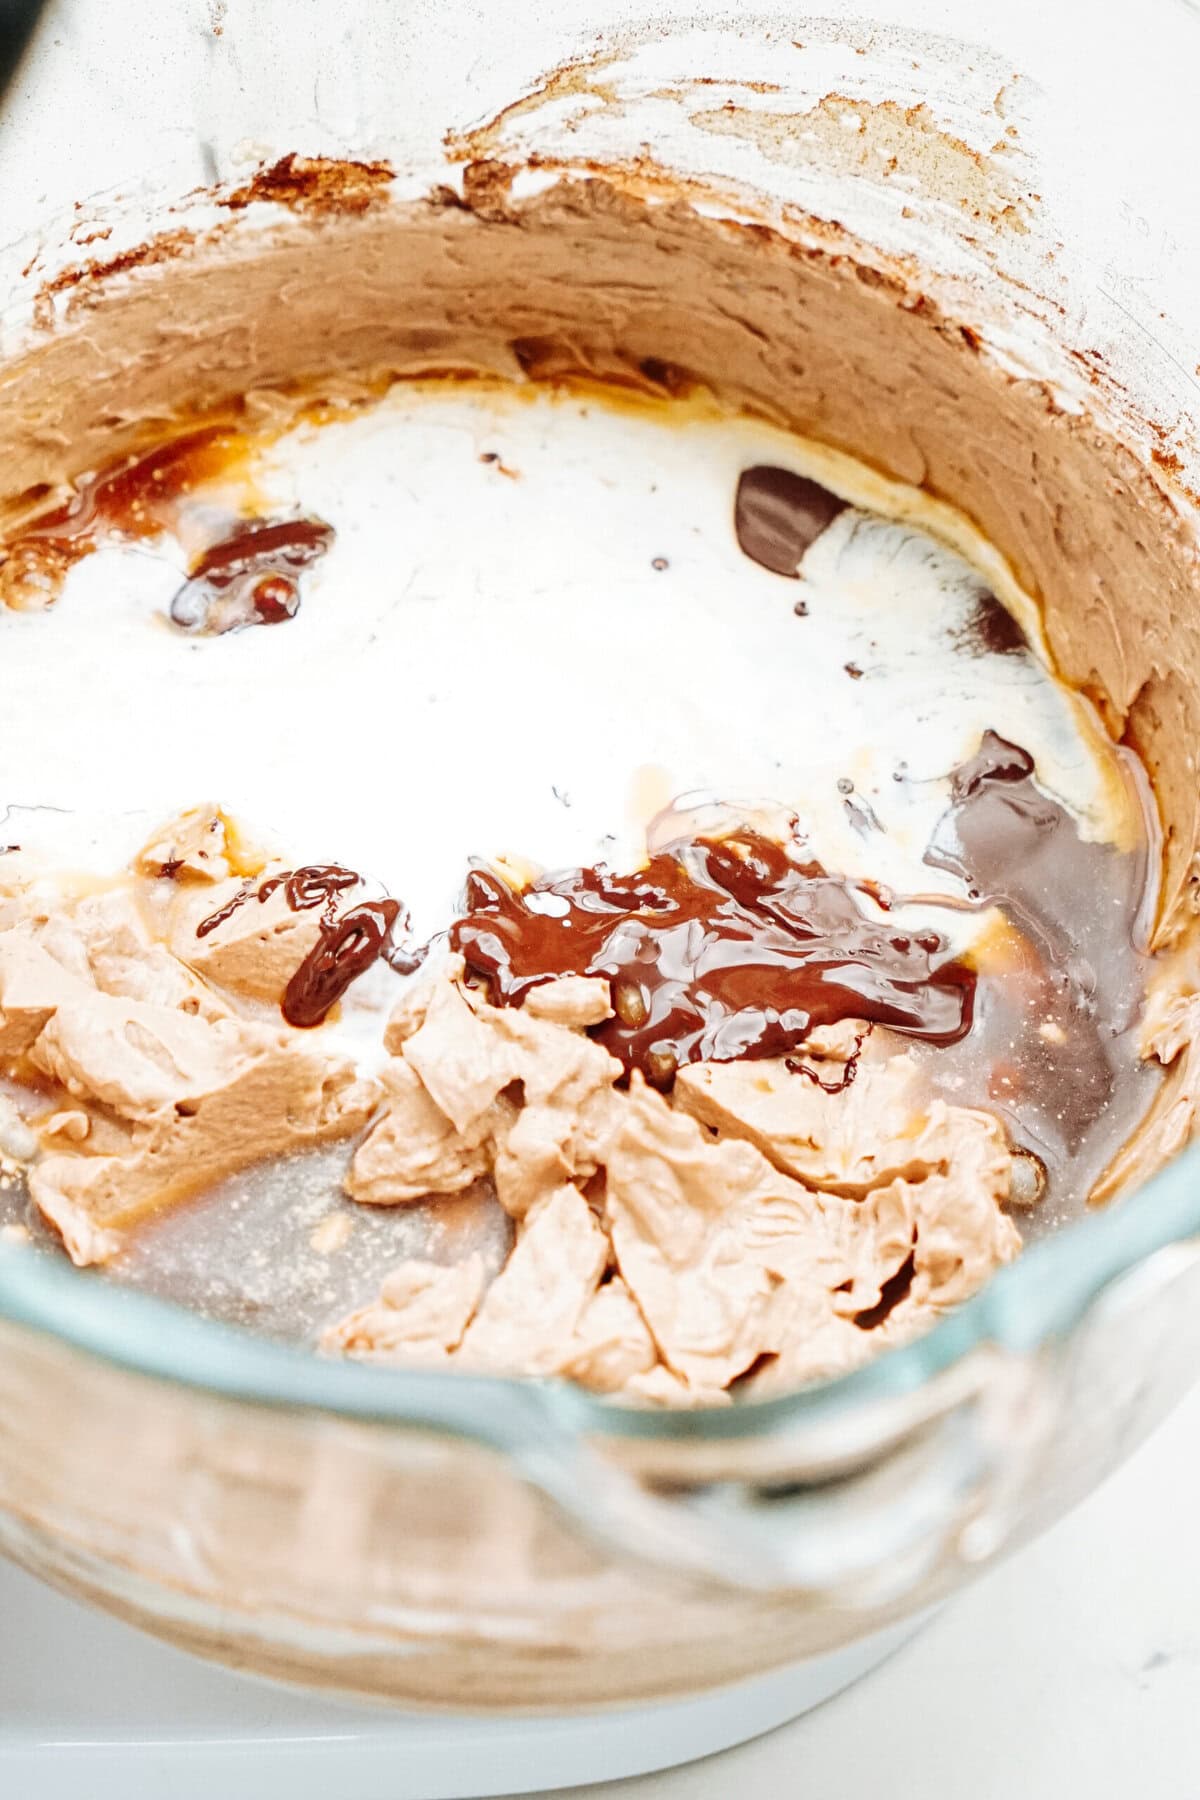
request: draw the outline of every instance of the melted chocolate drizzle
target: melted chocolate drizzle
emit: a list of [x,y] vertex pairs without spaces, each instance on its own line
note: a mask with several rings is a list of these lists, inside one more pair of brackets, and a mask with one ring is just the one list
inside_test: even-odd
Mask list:
[[831,1080],[825,1080],[816,1064],[799,1058],[789,1056],[784,1061],[789,1072],[804,1077],[827,1094],[834,1095],[846,1091],[856,1079],[864,1045],[873,1028],[868,1024],[861,1033],[856,1034],[854,1047],[840,1068],[840,1072]]
[[497,1003],[519,1003],[531,988],[565,973],[609,978],[616,1016],[590,1033],[626,1066],[639,1068],[653,1085],[668,1088],[682,1063],[773,1056],[796,1051],[815,1027],[858,1018],[937,1044],[954,1043],[970,1029],[975,978],[935,932],[907,933],[865,912],[866,887],[829,874],[817,862],[796,863],[780,845],[750,830],[722,839],[688,839],[656,855],[635,875],[615,875],[600,865],[540,880],[518,893],[491,872],[475,869],[467,882],[466,915],[451,927],[450,942]]
[[222,906],[206,917],[197,925],[195,934],[198,939],[203,939],[230,919],[250,897],[254,891],[252,882],[244,882],[241,888],[232,895]]
[[298,912],[323,907],[329,910],[336,896],[361,884],[361,876],[339,865],[307,865],[293,871],[284,871],[259,885],[257,899],[263,903],[282,886],[286,903],[291,911]]
[[817,482],[780,467],[759,464],[744,471],[739,478],[735,502],[734,521],[739,547],[756,563],[784,577],[798,578],[800,561],[812,544],[845,508],[846,503]]
[[353,981],[366,971],[387,949],[391,932],[400,912],[400,904],[391,898],[365,902],[334,919],[323,919],[320,938],[294,973],[285,990],[280,1006],[287,1024],[304,1029],[319,1026]]
[[255,886],[249,880],[221,907],[208,916],[197,926],[195,935],[202,939],[228,920],[253,896],[263,904],[281,887],[290,911],[299,912],[323,906],[331,917],[336,896],[360,884],[361,877],[339,865],[307,865],[293,871],[283,871]]
[[[202,939],[229,919],[254,896],[260,904],[282,889],[287,908],[296,913],[323,908],[319,939],[292,975],[282,997],[281,1010],[286,1022],[301,1029],[319,1026],[352,982],[383,955],[393,967],[401,967],[403,954],[392,947],[391,933],[401,912],[400,903],[390,898],[364,902],[338,917],[337,897],[361,884],[360,875],[339,865],[306,865],[271,876],[257,886],[248,881],[221,907],[198,924],[195,935]],[[414,970],[423,958],[424,951],[410,957]]]
[[315,519],[298,519],[274,523],[245,522],[205,552],[171,602],[170,616],[177,625],[190,633],[213,636],[250,626],[281,623],[294,616],[300,605],[298,578],[301,572],[325,553],[335,537],[331,527]]

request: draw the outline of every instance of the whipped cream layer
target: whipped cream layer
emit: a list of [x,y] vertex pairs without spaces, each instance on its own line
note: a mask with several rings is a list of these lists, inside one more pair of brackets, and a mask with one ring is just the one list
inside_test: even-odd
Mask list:
[[[94,866],[121,867],[157,818],[202,795],[381,880],[412,908],[417,934],[442,927],[455,905],[467,856],[512,857],[518,868],[637,862],[656,813],[677,800],[788,809],[826,867],[882,882],[900,894],[953,894],[954,879],[922,861],[959,766],[998,728],[1033,755],[1039,784],[1063,803],[1087,838],[1125,844],[1136,834],[1138,805],[1124,761],[1035,651],[990,652],[975,627],[989,585],[1036,635],[1036,615],[999,558],[951,509],[820,447],[700,404],[607,399],[602,393],[488,384],[401,384],[377,404],[251,445],[239,498],[263,516],[317,515],[337,534],[321,562],[303,576],[300,612],[277,628],[192,639],[167,622],[187,564],[175,540],[103,545],[71,569],[49,612],[4,616],[6,687],[0,741],[12,838]],[[810,548],[797,582],[750,562],[733,534],[733,502],[740,470],[761,462],[810,473],[852,503]],[[963,947],[983,926],[982,914],[941,915]],[[977,557],[977,568],[944,542],[950,535]]]

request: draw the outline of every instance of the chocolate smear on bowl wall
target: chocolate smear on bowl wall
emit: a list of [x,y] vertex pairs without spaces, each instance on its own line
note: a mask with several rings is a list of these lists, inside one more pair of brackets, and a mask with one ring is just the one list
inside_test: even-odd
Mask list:
[[[1153,1069],[1142,1060],[1138,1043],[1146,953],[1141,924],[1153,872],[1148,838],[1129,851],[1086,838],[1062,804],[1038,785],[1034,760],[1026,750],[989,729],[976,752],[951,776],[951,800],[924,860],[962,880],[968,904],[979,909],[996,908],[1001,922],[978,938],[966,956],[980,977],[968,1063],[954,1047],[945,1056],[946,1075],[968,1083],[981,1102],[1006,1116],[1017,1144],[1029,1157],[1012,1204],[1029,1206],[1092,1187],[1117,1145],[1133,1130],[1156,1080]],[[978,1092],[980,1071],[988,1071],[987,1091]]]
[[816,481],[780,467],[757,465],[743,471],[739,479],[734,506],[734,526],[740,548],[752,560],[782,577],[798,578],[800,564],[807,550],[841,512],[847,504]]

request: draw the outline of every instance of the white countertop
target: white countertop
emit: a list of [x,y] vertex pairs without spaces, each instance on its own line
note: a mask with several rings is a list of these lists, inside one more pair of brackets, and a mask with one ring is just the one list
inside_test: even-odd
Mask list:
[[1197,1388],[1124,1469],[1044,1538],[983,1578],[879,1670],[814,1713],[737,1750],[667,1774],[571,1791],[573,1800],[780,1800],[802,1793],[811,1800],[877,1800],[886,1793],[926,1800],[1127,1800],[1200,1800],[1200,1395]]

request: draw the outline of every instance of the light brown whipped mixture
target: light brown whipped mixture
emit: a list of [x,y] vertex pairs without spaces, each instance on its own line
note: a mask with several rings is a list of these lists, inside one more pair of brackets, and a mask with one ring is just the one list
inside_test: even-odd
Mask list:
[[[489,1286],[478,1256],[450,1265],[410,1259],[386,1275],[378,1299],[325,1331],[322,1348],[366,1359],[570,1377],[598,1391],[661,1401],[715,1401],[740,1377],[789,1384],[848,1369],[966,1297],[1021,1246],[1004,1205],[1021,1196],[1004,1130],[992,1116],[934,1098],[913,1058],[868,1038],[855,1081],[836,1091],[864,1030],[851,1023],[817,1032],[799,1059],[686,1067],[669,1099],[645,1085],[585,1033],[612,1014],[607,981],[570,976],[533,989],[520,1008],[490,1006],[453,957],[406,988],[387,1025],[380,1081],[365,1081],[316,1034],[282,1025],[276,1008],[322,929],[318,910],[292,911],[270,881],[279,868],[241,845],[218,810],[201,807],[162,828],[124,879],[90,892],[47,881],[17,852],[0,860],[0,1057],[31,1137],[28,1178],[31,1199],[79,1264],[116,1258],[141,1220],[257,1160],[368,1130],[350,1160],[344,1189],[361,1206],[384,1207],[465,1191],[487,1176],[516,1227],[511,1254]],[[268,894],[227,911],[251,873]],[[335,898],[341,914],[362,898],[352,887]]]
[[44,891],[19,851],[0,860],[0,1064],[19,1095],[38,1146],[29,1171],[30,1196],[78,1264],[104,1262],[117,1254],[137,1221],[264,1157],[350,1135],[365,1125],[377,1098],[373,1084],[359,1080],[352,1062],[280,1022],[279,1014],[253,1016],[246,997],[280,998],[280,977],[297,966],[310,946],[313,922],[278,905],[256,907],[253,945],[240,927],[197,941],[194,924],[226,882],[229,860],[224,821],[213,808],[183,817],[169,837],[169,855],[191,880],[154,880],[165,859],[162,839],[147,846],[129,880],[84,892]]
[[766,1360],[773,1378],[791,1383],[846,1369],[966,1295],[1020,1248],[1019,1234],[1000,1206],[1009,1199],[1012,1159],[1000,1125],[988,1115],[932,1100],[910,1056],[865,1053],[856,1082],[829,1093],[855,1040],[841,1030],[817,1039],[797,1070],[780,1061],[692,1067],[681,1072],[670,1101],[634,1073],[627,1090],[616,1088],[622,1066],[583,1032],[611,1014],[607,982],[568,977],[532,991],[522,1008],[495,1008],[463,984],[453,962],[402,1007],[389,1028],[385,1111],[352,1160],[347,1192],[366,1204],[398,1204],[431,1190],[454,1191],[489,1173],[518,1230],[510,1261],[486,1295],[459,1270],[409,1264],[387,1282],[378,1301],[335,1327],[324,1343],[364,1358],[454,1360],[458,1365],[571,1376],[604,1391],[709,1400]]

